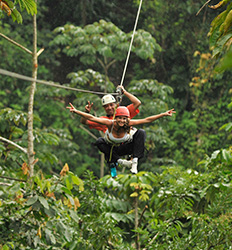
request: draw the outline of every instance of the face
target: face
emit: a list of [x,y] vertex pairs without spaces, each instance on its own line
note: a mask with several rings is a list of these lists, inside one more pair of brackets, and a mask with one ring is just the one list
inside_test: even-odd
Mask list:
[[113,116],[114,114],[116,104],[114,103],[110,103],[103,106],[103,108],[104,108],[107,115],[109,116]]
[[122,127],[123,126],[128,123],[128,117],[124,116],[117,116],[115,119],[118,126]]

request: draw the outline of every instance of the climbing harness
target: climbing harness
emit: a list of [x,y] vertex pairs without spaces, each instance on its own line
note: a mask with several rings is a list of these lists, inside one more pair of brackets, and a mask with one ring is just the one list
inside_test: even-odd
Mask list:
[[[113,148],[115,147],[119,147],[121,144],[122,143],[118,143],[112,142],[108,136],[107,134],[105,137],[105,139],[108,143],[112,144],[111,146],[109,158],[109,162],[111,162],[112,158]],[[128,140],[125,142],[126,144],[131,142],[133,140],[133,136],[136,132],[137,130],[136,128],[132,128],[129,133]]]
[[[111,144],[110,152],[109,157],[109,161],[110,163],[112,159],[112,155],[114,147],[118,147],[119,146],[123,143],[124,144],[125,142],[125,144],[129,143],[133,141],[133,135],[136,133],[137,129],[132,127],[124,136],[123,138],[116,138],[112,137],[112,134],[111,135],[108,130],[105,132],[104,139],[107,144]],[[126,107],[119,107],[117,110],[121,108],[125,108],[126,110]],[[112,126],[111,132],[112,133],[112,130],[113,128]],[[113,121],[112,125],[113,126],[114,121]],[[129,113],[128,114],[129,116]]]
[[[105,95],[107,93],[102,92],[98,92],[86,90],[74,88],[57,84],[51,81],[47,81],[35,79],[31,77],[26,76],[16,73],[1,69],[0,70],[0,74],[16,78],[32,82],[35,82],[46,85],[53,87],[61,88],[69,90],[71,90],[75,91],[88,93],[101,95]],[[116,93],[110,93],[108,94],[115,95],[119,95]]]

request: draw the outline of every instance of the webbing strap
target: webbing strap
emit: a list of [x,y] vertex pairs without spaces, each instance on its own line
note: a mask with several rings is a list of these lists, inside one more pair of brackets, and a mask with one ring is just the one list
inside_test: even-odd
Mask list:
[[116,147],[121,145],[119,144],[113,143],[115,144],[112,144],[110,152],[109,161],[110,163],[112,159],[113,148],[116,146]]
[[110,152],[109,161],[110,162],[111,162],[113,149],[114,148],[114,144],[112,144]]

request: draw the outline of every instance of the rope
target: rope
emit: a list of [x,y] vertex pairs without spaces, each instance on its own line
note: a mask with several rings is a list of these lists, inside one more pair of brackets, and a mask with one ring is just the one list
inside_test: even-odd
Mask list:
[[113,143],[111,146],[109,160],[110,163],[112,159],[113,148],[116,147],[120,146],[120,144]]
[[[46,85],[53,87],[61,88],[69,90],[71,90],[75,91],[88,93],[100,95],[104,95],[107,93],[103,92],[98,92],[86,90],[79,89],[66,86],[56,84],[50,81],[47,81],[35,79],[31,77],[26,76],[16,73],[1,69],[0,70],[0,74],[16,78],[32,82],[35,82]],[[112,95],[117,95],[117,93],[108,93]]]
[[115,145],[113,143],[110,150],[109,162],[111,162],[112,158],[112,155],[113,149]]
[[127,58],[125,64],[123,73],[120,85],[122,86],[123,84],[124,79],[126,71],[127,65],[128,63],[131,50],[134,37],[136,28],[137,26],[139,16],[142,4],[142,0],[140,2],[140,4],[138,10],[136,19],[133,32],[130,45],[129,50],[127,56]]
[[[32,82],[35,82],[46,85],[59,88],[81,92],[89,93],[94,94],[103,95],[107,94],[104,92],[98,92],[85,90],[74,88],[56,84],[50,81],[47,81],[35,79],[31,77],[26,76],[12,72],[6,70],[0,69],[0,74],[1,74],[16,78]],[[120,85],[122,86],[123,84],[124,79],[128,63],[132,46],[136,29],[138,21],[141,8],[142,4],[142,0],[140,0],[140,4],[138,10],[136,18],[133,32],[130,44],[129,49],[127,56],[121,81]],[[120,96],[120,94],[118,93],[107,93],[113,95]],[[120,103],[121,99],[120,97],[118,103]]]

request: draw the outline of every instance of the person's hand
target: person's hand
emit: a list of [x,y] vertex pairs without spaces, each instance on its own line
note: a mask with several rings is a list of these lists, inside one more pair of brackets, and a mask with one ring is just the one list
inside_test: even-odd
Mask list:
[[118,85],[120,86],[117,86],[116,90],[120,93],[118,94],[122,94],[123,95],[126,90],[125,89],[122,85]]
[[91,109],[93,105],[94,104],[89,102],[91,101],[88,101],[88,103],[85,107],[85,111],[88,113],[90,113]]
[[70,107],[65,107],[68,109],[69,109],[70,112],[75,112],[76,109],[74,107],[71,102],[69,103]]
[[172,116],[173,113],[175,113],[177,112],[173,110],[175,109],[171,109],[171,110],[165,112],[164,114],[167,116]]

